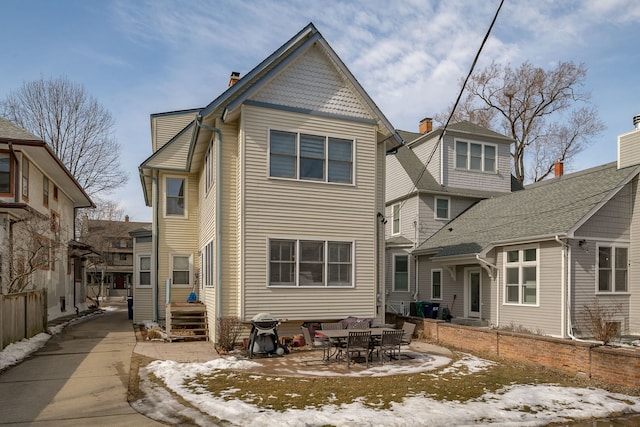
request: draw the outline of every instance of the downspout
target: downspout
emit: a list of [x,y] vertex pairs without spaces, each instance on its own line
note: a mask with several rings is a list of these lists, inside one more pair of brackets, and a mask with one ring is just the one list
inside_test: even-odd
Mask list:
[[[419,288],[418,290],[419,282],[418,257],[414,255],[412,255],[414,263],[415,290],[413,297],[413,301],[417,301],[419,293]],[[419,216],[417,215],[418,220],[414,221],[414,250],[417,248],[418,238]],[[417,212],[418,210],[419,202],[416,208]],[[418,198],[419,200],[419,193]]]
[[159,295],[158,274],[158,266],[159,256],[158,252],[159,246],[159,227],[158,223],[159,215],[159,192],[158,177],[155,175],[145,175],[140,169],[140,176],[144,178],[149,178],[152,180],[154,187],[154,191],[152,197],[153,219],[152,242],[154,258],[154,267],[152,271],[154,271],[154,285],[152,289],[152,299],[153,305],[152,309],[154,318],[153,319],[154,322],[158,322],[159,318],[158,295]]
[[[574,340],[575,338],[571,333],[571,327],[569,319],[570,319],[570,297],[571,293],[567,289],[567,287],[571,287],[571,281],[568,277],[565,284],[565,274],[570,275],[570,268],[567,264],[567,254],[570,253],[570,246],[561,240],[557,234],[554,239],[557,243],[561,245],[562,249],[561,274],[561,319],[561,335],[564,339],[565,333]],[[565,273],[565,267],[569,271]]]
[[[218,135],[218,141],[216,155],[216,217],[215,227],[216,241],[216,318],[220,318],[222,313],[222,236],[222,131],[218,128],[205,125],[201,123],[202,117],[198,116],[196,120],[197,126],[211,131]],[[214,137],[212,136],[212,142]]]
[[496,273],[495,277],[496,283],[496,321],[495,328],[499,327],[500,321],[500,273],[498,267],[485,259],[481,257],[480,253],[475,254],[476,259],[487,272],[490,278],[490,279],[494,279],[493,269]]

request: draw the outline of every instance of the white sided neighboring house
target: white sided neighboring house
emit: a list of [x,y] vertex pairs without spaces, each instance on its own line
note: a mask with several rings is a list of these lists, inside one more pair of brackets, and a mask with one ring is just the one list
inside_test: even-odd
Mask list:
[[[0,284],[3,293],[15,292],[18,288],[25,291],[43,289],[47,291],[47,306],[49,319],[86,309],[86,288],[84,281],[84,256],[88,246],[75,240],[75,209],[95,207],[90,198],[44,141],[4,118],[0,118]],[[25,271],[29,272],[18,281],[13,280]]]
[[385,154],[402,144],[401,138],[313,24],[307,26],[246,74],[232,73],[229,88],[205,107],[151,115],[152,155],[140,165],[140,176],[147,205],[153,208],[151,239],[140,250],[145,262],[150,261],[149,285],[136,284],[135,319],[164,320],[166,302],[184,302],[194,290],[207,310],[210,336],[215,340],[215,322],[219,317],[234,316],[248,323],[256,314],[266,312],[285,321],[282,327],[297,331],[303,322],[336,320],[351,317],[384,319],[384,230]]

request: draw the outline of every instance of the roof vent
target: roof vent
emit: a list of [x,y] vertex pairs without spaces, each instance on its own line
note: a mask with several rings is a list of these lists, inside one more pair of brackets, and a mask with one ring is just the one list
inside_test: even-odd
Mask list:
[[640,129],[640,114],[633,117],[633,124],[636,129]]

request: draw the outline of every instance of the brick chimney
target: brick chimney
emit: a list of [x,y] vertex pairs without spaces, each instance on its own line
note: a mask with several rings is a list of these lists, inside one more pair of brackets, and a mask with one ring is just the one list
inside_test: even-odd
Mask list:
[[129,216],[127,215],[125,215],[125,222],[129,222]]
[[240,73],[238,72],[233,71],[232,73],[231,71],[230,79],[228,85],[228,87],[232,87],[234,85],[239,81],[240,77]]
[[419,124],[419,133],[424,134],[425,134],[432,131],[433,127],[432,118],[427,117],[423,119],[422,119]]
[[555,177],[560,177],[563,175],[564,171],[563,163],[561,160],[557,160],[554,164],[554,167]]

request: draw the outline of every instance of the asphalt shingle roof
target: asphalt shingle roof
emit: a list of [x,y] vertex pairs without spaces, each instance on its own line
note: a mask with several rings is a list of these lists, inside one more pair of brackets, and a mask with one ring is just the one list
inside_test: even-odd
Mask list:
[[40,141],[41,139],[17,125],[10,121],[0,116],[0,138],[4,139],[17,140],[36,141]]
[[572,174],[544,181],[528,186],[524,190],[478,202],[437,232],[418,247],[416,253],[435,253],[437,257],[473,255],[495,243],[568,234],[601,203],[607,200],[640,171],[638,166],[618,169],[615,162]]

